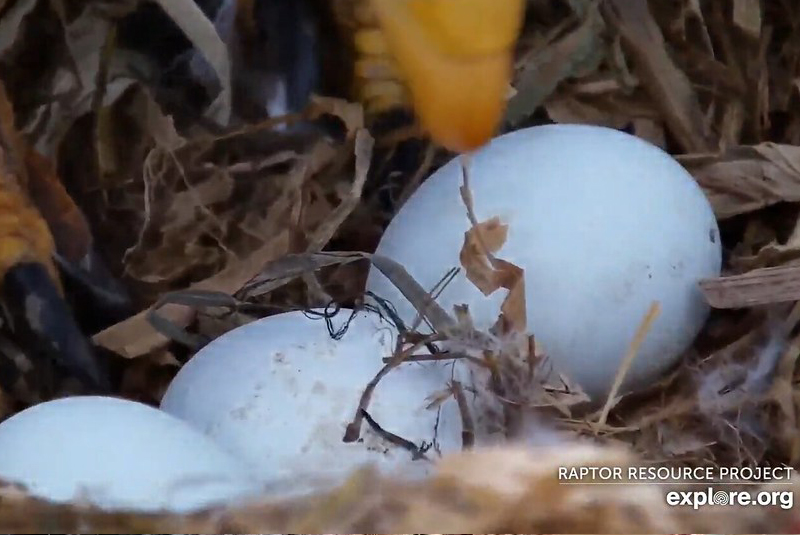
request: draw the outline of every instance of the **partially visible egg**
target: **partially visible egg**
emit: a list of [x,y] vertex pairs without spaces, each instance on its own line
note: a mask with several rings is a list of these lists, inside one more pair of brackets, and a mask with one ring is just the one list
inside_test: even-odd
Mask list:
[[87,502],[105,509],[151,512],[162,510],[185,512],[246,500],[260,492],[260,486],[250,475],[245,466],[207,438],[180,420],[154,408],[137,402],[103,396],[78,396],[41,403],[18,413],[0,424],[0,480],[23,485],[31,495],[57,502]]
[[[549,357],[549,365],[576,381],[592,399],[602,401],[609,391],[624,355],[653,301],[659,301],[661,310],[626,376],[622,392],[644,388],[673,366],[697,335],[710,312],[698,288],[698,280],[720,275],[721,247],[717,223],[710,204],[691,175],[664,151],[634,136],[607,128],[581,125],[549,125],[520,130],[498,137],[472,155],[470,182],[477,218],[482,221],[497,216],[509,226],[508,239],[497,256],[524,268],[528,326]],[[469,223],[459,191],[462,181],[462,163],[455,158],[426,180],[401,209],[387,228],[376,253],[400,262],[425,289],[433,289],[451,267],[459,267],[459,255]],[[505,289],[486,298],[461,272],[443,291],[437,301],[450,311],[456,304],[467,304],[478,328],[487,329],[497,320]],[[411,321],[417,313],[386,277],[373,267],[369,275],[366,289],[392,302],[403,320]]]
[[[363,391],[385,365],[382,359],[392,355],[397,335],[395,328],[376,314],[360,311],[349,321],[352,310],[341,310],[331,318],[333,332],[345,329],[341,339],[333,339],[324,319],[307,317],[301,310],[268,317],[237,328],[214,340],[191,358],[178,373],[162,399],[161,409],[188,422],[248,463],[257,475],[265,480],[336,479],[367,463],[374,464],[386,470],[421,475],[427,473],[438,453],[461,448],[461,419],[456,402],[450,399],[431,409],[429,396],[446,395],[452,366],[435,363],[405,363],[392,370],[379,382],[366,411],[382,429],[402,439],[408,448],[383,438],[367,420],[362,422],[359,441],[344,443],[346,426],[354,419]],[[414,460],[413,449],[430,446],[425,459]]]

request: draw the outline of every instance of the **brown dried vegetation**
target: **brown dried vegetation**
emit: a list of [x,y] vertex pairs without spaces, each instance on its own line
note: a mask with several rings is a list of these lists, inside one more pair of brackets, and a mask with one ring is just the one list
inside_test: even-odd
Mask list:
[[[506,230],[495,220],[478,222],[466,237],[460,261],[474,283],[487,293],[502,287],[510,290],[497,328],[519,337],[485,361],[508,426],[513,423],[513,405],[533,405],[564,431],[595,441],[532,452],[514,448],[464,453],[445,460],[439,475],[422,485],[388,481],[367,470],[355,474],[343,487],[300,500],[212,511],[192,516],[112,514],[39,502],[10,487],[0,491],[0,525],[5,531],[182,532],[382,532],[435,531],[484,533],[539,532],[791,532],[800,526],[793,513],[765,508],[688,510],[664,506],[661,489],[646,487],[570,487],[557,484],[558,465],[637,465],[637,459],[679,466],[782,464],[800,467],[800,388],[798,384],[800,267],[800,6],[790,1],[727,0],[723,1],[528,0],[528,15],[517,52],[514,94],[508,104],[507,127],[515,128],[547,120],[621,127],[669,151],[689,170],[708,195],[720,223],[725,254],[724,277],[700,283],[715,312],[679,369],[646,392],[610,402],[597,414],[578,413],[581,393],[567,383],[523,389],[507,380],[539,356],[525,326],[524,272],[499,258]],[[118,48],[115,21],[136,2],[52,0],[0,0],[0,75],[13,104],[16,127],[42,158],[40,176],[57,174],[85,214],[100,251],[135,296],[140,313],[94,335],[94,342],[125,359],[122,395],[155,403],[186,354],[239,324],[279,310],[359,302],[369,262],[391,276],[443,337],[463,335],[469,317],[439,309],[397,264],[370,255],[387,221],[423,178],[452,155],[413,137],[414,129],[370,133],[360,105],[337,98],[316,97],[303,114],[237,123],[236,70],[194,13],[185,14],[175,1],[169,14],[181,18],[216,73],[225,79],[201,114],[192,115],[131,66],[137,63]],[[34,384],[25,383],[15,392],[1,392],[4,415],[39,398]],[[334,132],[275,128],[317,119],[334,120]],[[2,338],[0,351],[10,359],[24,359],[24,351]],[[472,201],[467,186],[462,193],[468,207]]]

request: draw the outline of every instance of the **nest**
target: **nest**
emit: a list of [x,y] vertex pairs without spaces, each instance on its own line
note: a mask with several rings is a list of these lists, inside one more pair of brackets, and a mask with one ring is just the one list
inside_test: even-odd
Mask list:
[[[597,413],[580,412],[581,392],[571,385],[515,384],[507,379],[540,354],[525,331],[524,272],[494,255],[502,246],[504,230],[497,220],[475,221],[462,250],[461,265],[483,291],[509,290],[497,327],[509,340],[500,347],[479,345],[466,311],[441,311],[400,266],[371,255],[387,222],[422,180],[452,155],[416,136],[413,127],[376,131],[360,105],[338,97],[316,97],[302,114],[217,125],[236,111],[242,66],[217,53],[218,42],[194,41],[211,61],[194,73],[200,86],[227,72],[209,100],[195,107],[152,65],[117,42],[125,37],[116,22],[137,6],[131,3],[0,0],[0,73],[15,114],[0,119],[55,165],[52,171],[83,210],[98,250],[135,297],[140,313],[97,331],[92,340],[118,360],[121,396],[156,405],[181,364],[206,343],[236,326],[282,310],[362,305],[365,274],[371,263],[386,273],[438,331],[438,336],[491,356],[486,393],[506,425],[514,419],[506,402],[531,406],[569,441],[530,450],[513,445],[446,456],[432,478],[416,483],[389,480],[369,468],[354,473],[343,485],[304,497],[209,510],[189,516],[107,513],[80,504],[54,505],[29,497],[21,488],[2,487],[0,525],[5,531],[118,532],[280,532],[397,533],[434,530],[451,533],[666,532],[670,533],[798,531],[800,518],[781,507],[668,507],[664,486],[637,484],[569,486],[558,480],[558,469],[569,466],[798,466],[800,462],[800,391],[798,387],[800,216],[800,121],[797,86],[800,53],[793,36],[800,12],[791,2],[656,2],[531,0],[517,55],[515,82],[505,121],[510,129],[546,122],[594,124],[624,129],[669,151],[691,172],[710,200],[720,224],[725,255],[723,276],[700,284],[714,312],[680,367],[646,392],[608,401]],[[24,374],[1,394],[3,415],[80,388],[34,364],[5,331],[0,352]],[[183,21],[185,30],[198,32],[196,12]],[[324,126],[323,135],[296,126],[305,122]],[[643,337],[656,309],[641,322]],[[398,365],[409,353],[400,352],[392,365]]]
[[789,533],[798,530],[797,512],[768,507],[695,509],[666,506],[661,490],[654,486],[564,486],[558,478],[558,467],[614,466],[624,468],[638,462],[622,448],[586,446],[535,451],[511,448],[457,454],[445,459],[431,480],[414,484],[389,481],[368,468],[352,474],[339,488],[293,500],[276,500],[232,508],[211,510],[189,516],[106,513],[79,506],[51,505],[27,498],[11,489],[3,489],[0,519],[5,530],[16,532],[26,530],[40,533],[57,527],[59,531],[110,533],[121,532],[251,533],[269,530],[284,533],[404,533],[439,530],[449,533],[678,533],[721,531],[728,533]]

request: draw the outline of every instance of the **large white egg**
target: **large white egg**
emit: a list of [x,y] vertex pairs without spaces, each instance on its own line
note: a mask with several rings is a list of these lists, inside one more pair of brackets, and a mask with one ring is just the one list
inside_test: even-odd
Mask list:
[[245,466],[210,440],[180,420],[159,410],[137,402],[103,396],[80,396],[60,399],[39,404],[22,411],[0,424],[0,479],[25,486],[31,495],[57,502],[87,501],[102,508],[119,510],[187,512],[215,505],[234,503],[255,495],[260,489]]
[[[549,125],[520,130],[498,137],[473,155],[469,178],[478,220],[499,216],[510,227],[507,241],[497,256],[524,268],[529,331],[536,335],[554,368],[574,379],[596,401],[604,399],[637,329],[654,300],[659,302],[662,310],[627,375],[622,392],[645,387],[674,365],[702,328],[709,311],[698,288],[699,279],[720,275],[721,249],[717,223],[709,203],[692,176],[664,151],[634,136],[603,127],[576,125]],[[427,289],[433,289],[449,269],[459,266],[459,254],[469,223],[459,191],[462,181],[461,162],[456,158],[435,172],[410,198],[389,225],[376,252],[399,262]],[[437,301],[450,311],[455,304],[468,304],[477,327],[486,329],[496,321],[505,290],[486,297],[460,273],[446,288]],[[413,308],[378,270],[372,267],[366,289],[393,302],[404,321],[416,317]]]
[[[420,475],[427,473],[432,462],[412,459],[412,453],[381,438],[365,420],[361,425],[360,442],[343,443],[346,426],[354,419],[363,390],[384,366],[382,359],[392,355],[397,335],[393,326],[373,313],[359,312],[347,326],[341,339],[333,339],[323,318],[309,318],[301,310],[268,317],[234,329],[210,343],[191,358],[178,373],[162,399],[162,409],[189,422],[245,461],[265,480],[337,479],[367,462],[387,470]],[[456,402],[450,399],[437,408],[428,410],[428,397],[447,390],[452,366],[429,362],[401,364],[380,381],[366,410],[382,428],[418,446],[435,443],[425,456],[434,461],[437,448],[444,452],[461,448],[461,421]],[[341,309],[331,320],[334,333],[343,327],[353,311]]]

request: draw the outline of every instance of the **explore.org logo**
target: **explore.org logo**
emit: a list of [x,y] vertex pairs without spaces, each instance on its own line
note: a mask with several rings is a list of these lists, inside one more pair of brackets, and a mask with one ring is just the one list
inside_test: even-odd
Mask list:
[[794,505],[794,492],[785,490],[777,491],[718,490],[708,486],[705,490],[671,491],[666,494],[667,505],[690,507],[696,510],[701,507],[712,506],[776,506],[785,510],[792,509]]

